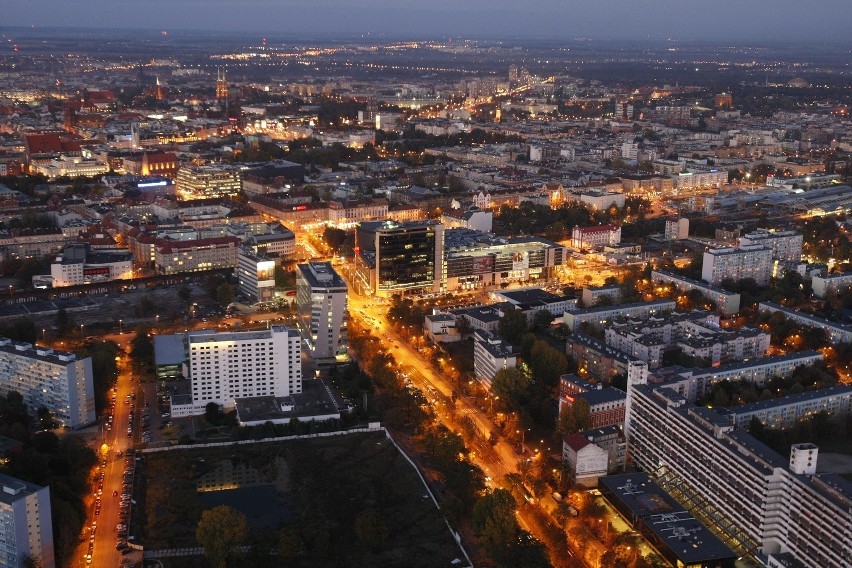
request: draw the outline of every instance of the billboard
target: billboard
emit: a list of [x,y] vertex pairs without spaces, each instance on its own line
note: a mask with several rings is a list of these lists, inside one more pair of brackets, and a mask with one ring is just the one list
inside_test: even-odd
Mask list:
[[529,255],[525,250],[520,252],[516,252],[512,254],[512,271],[521,271],[529,269]]
[[494,270],[494,257],[490,255],[484,256],[473,258],[472,274],[491,274]]

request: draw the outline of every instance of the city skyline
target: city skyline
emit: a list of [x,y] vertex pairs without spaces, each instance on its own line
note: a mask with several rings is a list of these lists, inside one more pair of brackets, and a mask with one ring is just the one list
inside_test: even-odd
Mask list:
[[390,5],[373,0],[362,1],[356,9],[340,0],[306,3],[290,0],[252,0],[232,4],[222,0],[169,2],[158,0],[137,4],[94,0],[78,5],[72,13],[56,0],[12,0],[6,3],[6,26],[101,28],[252,32],[303,37],[353,37],[364,35],[379,37],[442,37],[451,36],[502,39],[518,38],[565,39],[584,37],[595,39],[650,39],[742,41],[763,41],[770,40],[828,42],[848,42],[847,31],[852,23],[852,17],[844,0],[820,0],[807,4],[788,0],[772,3],[753,1],[742,4],[728,0],[712,3],[692,1],[656,0],[643,6],[621,0],[605,0],[593,4],[557,2],[553,0],[541,0],[533,12],[527,6],[499,5],[477,0],[460,5],[444,0],[433,0],[417,3],[406,1]]

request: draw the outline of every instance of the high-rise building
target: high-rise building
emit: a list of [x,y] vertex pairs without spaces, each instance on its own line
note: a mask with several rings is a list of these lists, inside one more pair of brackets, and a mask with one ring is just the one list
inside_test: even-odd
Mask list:
[[362,222],[356,229],[356,265],[360,278],[372,294],[385,295],[426,292],[439,292],[442,278],[442,266],[444,243],[444,226],[436,221],[418,221],[403,223],[388,221]]
[[772,231],[761,229],[742,236],[739,242],[741,247],[756,245],[765,247],[771,249],[773,259],[783,261],[789,261],[800,262],[802,255],[803,235],[794,231]]
[[239,291],[256,302],[267,302],[272,300],[274,296],[275,280],[275,260],[264,255],[257,253],[246,247],[242,247],[238,250],[237,267],[238,287]]
[[225,408],[234,408],[234,399],[261,396],[285,397],[302,391],[301,352],[299,334],[295,329],[279,326],[274,326],[267,330],[217,333],[211,330],[189,333],[187,337],[188,369],[191,385],[191,408],[181,410],[182,414],[203,413],[207,404],[213,402]]
[[772,274],[773,265],[772,260],[772,250],[761,245],[750,245],[737,248],[724,248],[710,249],[704,252],[702,268],[702,279],[712,285],[716,286],[726,279],[737,281],[748,278],[754,279],[758,286],[768,285]]
[[[852,557],[848,535],[852,534],[852,487],[838,475],[817,472],[817,447],[811,444],[794,444],[788,460],[747,433],[734,429],[733,415],[719,410],[695,406],[670,388],[629,379],[627,424],[628,456],[633,465],[646,471],[691,511],[717,530],[738,553],[760,558],[765,566],[851,567]],[[792,556],[792,563],[782,563],[778,556]]]
[[35,560],[41,568],[54,568],[55,564],[50,497],[49,487],[41,487],[0,473],[0,544],[0,566],[17,568],[24,565],[25,559],[30,558]]
[[348,343],[348,312],[347,285],[328,262],[312,262],[297,265],[296,282],[296,303],[299,320],[299,328],[303,338],[315,361],[321,364],[333,364],[347,359]]
[[15,342],[6,338],[0,338],[0,393],[5,394],[14,391],[22,395],[24,402],[33,414],[40,408],[47,408],[58,422],[72,428],[78,428],[95,422],[96,418],[91,357],[79,358],[73,353],[58,351],[42,347],[34,347],[30,344]]

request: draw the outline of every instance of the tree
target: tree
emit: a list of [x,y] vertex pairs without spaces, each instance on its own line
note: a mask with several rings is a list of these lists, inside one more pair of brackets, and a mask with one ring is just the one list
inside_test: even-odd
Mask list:
[[130,357],[137,369],[145,369],[154,366],[154,350],[153,343],[146,328],[139,328],[131,343]]
[[375,551],[380,549],[388,539],[389,532],[383,520],[375,510],[370,509],[362,513],[355,521],[355,529],[359,542],[371,550]]
[[546,341],[538,340],[533,343],[530,351],[529,364],[535,378],[539,380],[545,385],[549,387],[553,387],[558,383],[559,377],[567,372],[567,359],[565,354],[549,345]]
[[501,369],[496,372],[492,380],[492,393],[497,396],[511,408],[516,409],[525,401],[527,389],[529,385],[529,378],[517,368],[511,367],[512,368]]
[[523,336],[528,330],[526,317],[521,310],[511,308],[506,310],[504,314],[500,319],[498,323],[498,333],[511,344],[518,344]]
[[536,312],[533,317],[532,329],[536,331],[541,331],[547,329],[555,319],[552,313],[548,309],[543,309]]
[[215,402],[209,402],[205,407],[205,419],[209,424],[214,425],[218,425],[220,421],[220,410],[219,405]]
[[473,527],[484,547],[492,553],[504,547],[518,536],[519,528],[515,516],[516,501],[508,490],[502,489],[495,489],[478,500],[473,508],[472,521]]
[[69,315],[64,307],[60,307],[56,315],[55,324],[57,336],[62,337],[69,331],[72,325]]
[[190,301],[192,294],[192,289],[188,286],[184,285],[179,288],[177,294],[179,298],[188,304]]
[[323,236],[323,240],[329,248],[335,251],[339,251],[340,248],[346,241],[347,236],[346,231],[329,226],[324,229]]
[[231,283],[224,282],[217,287],[216,292],[216,299],[222,306],[226,306],[233,302],[235,297],[235,288]]
[[226,505],[222,505],[203,511],[196,530],[196,539],[203,548],[205,554],[209,559],[214,568],[225,568],[228,556],[232,548],[240,544],[245,540],[247,532],[247,524],[246,517],[241,513]]

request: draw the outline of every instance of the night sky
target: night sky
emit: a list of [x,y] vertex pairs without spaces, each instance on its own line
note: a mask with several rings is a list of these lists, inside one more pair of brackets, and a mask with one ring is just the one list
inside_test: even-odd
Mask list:
[[389,38],[463,37],[480,38],[559,38],[719,40],[742,42],[774,40],[818,43],[835,40],[849,41],[852,28],[852,0],[582,0],[418,0],[78,0],[2,0],[2,26],[75,27],[156,29],[225,30],[287,35],[305,38],[337,36],[353,37],[363,34]]

